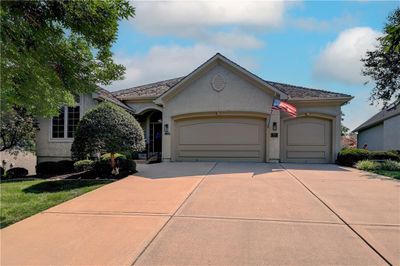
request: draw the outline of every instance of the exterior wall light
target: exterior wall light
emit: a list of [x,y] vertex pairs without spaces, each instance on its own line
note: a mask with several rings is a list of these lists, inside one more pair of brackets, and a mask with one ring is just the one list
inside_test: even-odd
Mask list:
[[277,122],[273,122],[272,130],[275,131],[277,131]]
[[169,124],[164,124],[164,133],[165,135],[169,135],[170,134],[169,131]]

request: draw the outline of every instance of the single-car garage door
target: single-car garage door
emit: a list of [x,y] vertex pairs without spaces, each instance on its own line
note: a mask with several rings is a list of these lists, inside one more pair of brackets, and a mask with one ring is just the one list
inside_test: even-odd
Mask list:
[[174,147],[175,159],[178,161],[246,161],[261,162],[265,161],[265,119],[257,118],[223,117],[213,117],[209,118],[202,118],[179,120],[175,120],[174,141]]
[[283,152],[282,160],[285,162],[314,163],[329,163],[331,160],[332,137],[331,130],[331,121],[319,118],[304,117],[302,118],[297,118],[284,121],[282,134]]

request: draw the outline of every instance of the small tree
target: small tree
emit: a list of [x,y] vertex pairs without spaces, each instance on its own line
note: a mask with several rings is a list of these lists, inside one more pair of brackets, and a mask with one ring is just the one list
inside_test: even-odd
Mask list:
[[98,153],[111,153],[111,167],[115,170],[115,153],[126,151],[141,151],[145,148],[143,131],[140,125],[133,116],[120,107],[108,102],[104,102],[96,106],[84,115],[77,128],[71,150],[73,159],[81,160]]
[[28,115],[25,109],[15,107],[7,111],[1,111],[1,120],[0,143],[0,151],[9,151],[13,150],[16,151],[21,150],[30,151],[34,149],[34,141],[37,128],[35,124],[32,116]]
[[400,14],[400,8],[396,8],[392,14],[388,18],[388,20],[384,28],[384,36],[378,38],[379,43],[376,49],[372,51],[368,51],[365,58],[362,59],[364,66],[362,73],[365,76],[371,77],[375,84],[375,86],[372,91],[370,98],[372,104],[382,102],[384,107],[385,107],[393,100],[399,99],[400,95]]

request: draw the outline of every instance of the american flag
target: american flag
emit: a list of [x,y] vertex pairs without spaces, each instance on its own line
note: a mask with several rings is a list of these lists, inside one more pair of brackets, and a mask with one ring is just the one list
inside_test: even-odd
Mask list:
[[281,110],[287,112],[290,116],[295,117],[297,116],[297,111],[296,107],[285,102],[281,101],[277,99],[274,99],[272,106],[272,110]]

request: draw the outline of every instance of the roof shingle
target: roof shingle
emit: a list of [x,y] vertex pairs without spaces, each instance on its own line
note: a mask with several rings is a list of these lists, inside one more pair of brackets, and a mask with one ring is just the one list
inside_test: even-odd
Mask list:
[[[180,77],[178,78],[170,79],[139,86],[134,87],[122,90],[112,92],[112,96],[113,95],[120,100],[126,100],[131,98],[158,97],[167,91],[175,85],[185,77]],[[351,98],[350,95],[317,89],[307,88],[299,86],[264,80],[268,84],[278,90],[286,94],[291,98],[302,99],[322,99],[345,98]]]

